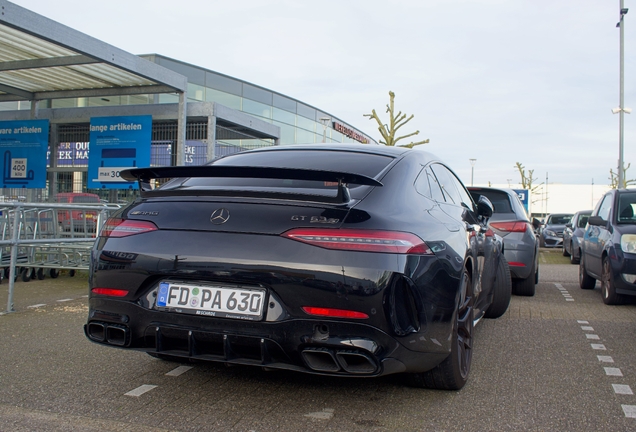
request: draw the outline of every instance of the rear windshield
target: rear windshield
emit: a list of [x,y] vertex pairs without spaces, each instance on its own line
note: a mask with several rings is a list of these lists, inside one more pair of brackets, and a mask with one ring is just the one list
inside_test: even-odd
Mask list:
[[[274,151],[251,153],[240,153],[216,160],[212,165],[228,165],[281,168],[293,168],[344,172],[358,174],[374,178],[379,174],[393,161],[394,157],[372,154],[341,151],[289,150],[287,151]],[[230,187],[234,188],[261,189],[281,188],[286,189],[337,189],[337,182],[322,182],[302,180],[238,178],[190,178],[183,181],[167,183],[162,189],[178,188],[182,189],[219,188]],[[351,184],[348,188],[355,188],[359,186]]]
[[569,215],[565,214],[563,215],[552,215],[548,217],[547,224],[550,225],[564,225],[570,222],[573,215]]
[[509,195],[505,192],[489,190],[488,191],[482,190],[477,191],[470,191],[474,201],[477,202],[480,195],[484,195],[490,200],[493,205],[494,209],[494,213],[513,213]]

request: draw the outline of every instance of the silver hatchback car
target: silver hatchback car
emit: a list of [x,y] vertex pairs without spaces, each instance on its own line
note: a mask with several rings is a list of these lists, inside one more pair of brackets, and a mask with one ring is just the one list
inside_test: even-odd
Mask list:
[[539,262],[538,258],[539,242],[535,231],[541,222],[537,221],[532,225],[516,192],[511,189],[504,189],[484,187],[467,187],[474,200],[477,203],[480,195],[486,196],[493,204],[494,212],[488,223],[489,227],[497,234],[503,238],[504,246],[504,255],[509,264],[513,285],[513,294],[532,297],[535,293],[535,287],[539,277]]

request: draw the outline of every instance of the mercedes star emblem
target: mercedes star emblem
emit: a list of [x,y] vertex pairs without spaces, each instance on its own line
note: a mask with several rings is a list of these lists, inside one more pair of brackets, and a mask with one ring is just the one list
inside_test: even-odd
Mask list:
[[216,225],[220,225],[225,223],[229,220],[230,216],[230,214],[228,210],[224,208],[220,208],[216,210],[211,214],[210,218],[210,222],[211,222]]

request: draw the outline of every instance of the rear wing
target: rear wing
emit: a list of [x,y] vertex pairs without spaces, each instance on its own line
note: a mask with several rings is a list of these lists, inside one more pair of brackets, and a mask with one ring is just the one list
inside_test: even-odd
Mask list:
[[[314,201],[338,204],[348,203],[351,199],[347,184],[353,184],[371,186],[382,186],[382,183],[373,178],[358,174],[345,172],[288,168],[258,167],[217,165],[203,165],[199,166],[181,166],[138,168],[129,169],[121,171],[120,177],[128,181],[138,180],[140,192],[142,196],[150,194],[156,196],[164,195],[161,190],[154,191],[151,186],[150,181],[154,179],[170,178],[249,178],[317,181],[338,183],[337,196],[301,194],[288,192],[232,190],[213,190],[197,191],[197,194],[231,196],[289,199],[307,201]],[[191,195],[193,191],[172,191],[165,191],[165,195],[175,195],[180,194]]]

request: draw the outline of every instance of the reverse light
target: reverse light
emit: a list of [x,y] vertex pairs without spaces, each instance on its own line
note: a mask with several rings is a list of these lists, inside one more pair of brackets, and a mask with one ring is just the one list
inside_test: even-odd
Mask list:
[[636,253],[636,235],[630,234],[623,234],[621,237],[621,248],[623,252],[628,253]]
[[507,232],[526,232],[530,227],[530,223],[523,221],[513,221],[511,222],[490,222],[490,226],[500,231]]
[[127,220],[116,218],[109,218],[104,224],[100,233],[100,237],[110,237],[119,238],[157,230],[157,226],[153,223],[148,221],[132,220]]
[[370,317],[365,313],[355,311],[338,309],[304,306],[302,308],[304,312],[310,315],[339,318],[365,319]]
[[328,249],[356,251],[427,255],[432,255],[433,253],[423,240],[411,233],[391,231],[348,229],[322,229],[298,228],[282,233],[283,237]]
[[90,291],[94,294],[107,296],[114,297],[123,297],[127,295],[128,294],[128,290],[117,289],[113,288],[94,288]]

